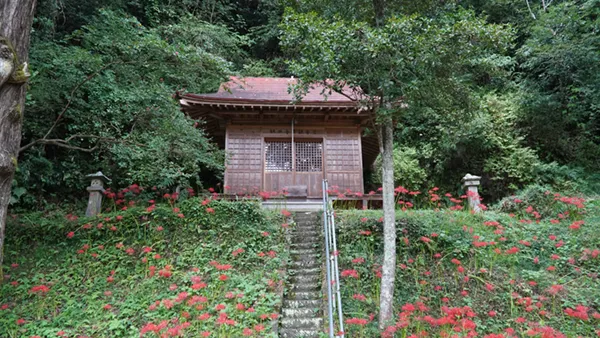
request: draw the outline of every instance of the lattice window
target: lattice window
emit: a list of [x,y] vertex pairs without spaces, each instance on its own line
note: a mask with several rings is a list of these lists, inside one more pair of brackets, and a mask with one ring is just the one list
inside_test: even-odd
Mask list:
[[295,144],[296,156],[296,172],[322,172],[322,149],[323,147],[322,142],[298,142]]
[[283,141],[272,141],[270,142],[265,142],[265,171],[270,172],[287,172],[292,171],[292,147],[291,142]]

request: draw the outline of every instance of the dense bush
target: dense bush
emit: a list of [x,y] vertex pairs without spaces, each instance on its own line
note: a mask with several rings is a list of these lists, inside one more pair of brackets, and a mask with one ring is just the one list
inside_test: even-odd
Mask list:
[[110,212],[93,219],[79,219],[74,215],[55,212],[15,215],[8,226],[5,261],[7,273],[5,282],[0,285],[0,337],[57,337],[131,337],[167,335],[172,336],[200,336],[208,332],[215,337],[232,337],[250,333],[260,336],[272,336],[271,321],[278,315],[283,275],[279,271],[287,258],[282,216],[265,211],[252,202],[232,202],[195,198],[179,202],[169,197],[159,204],[138,202],[143,205],[126,207],[124,211]]
[[[393,158],[394,156],[394,184],[405,187],[412,190],[417,190],[423,187],[427,179],[427,172],[420,166],[418,153],[415,148],[405,147],[399,147],[394,149]],[[379,156],[374,164],[376,173],[381,172],[381,156]],[[381,185],[381,179],[380,175],[374,175],[373,183]]]

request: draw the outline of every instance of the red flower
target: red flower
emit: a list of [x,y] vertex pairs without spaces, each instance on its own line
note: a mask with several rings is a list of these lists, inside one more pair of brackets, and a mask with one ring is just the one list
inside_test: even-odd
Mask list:
[[32,293],[40,293],[44,294],[48,292],[49,292],[50,288],[44,285],[39,285],[31,288],[29,292]]
[[367,319],[357,318],[350,318],[346,320],[346,324],[349,325],[354,325],[363,326],[367,324],[368,324],[369,321]]
[[365,259],[362,257],[358,257],[354,259],[353,258],[352,263],[357,264],[359,264],[364,263]]
[[70,239],[71,238],[73,238],[75,233],[72,231],[68,233],[66,237]]
[[341,272],[341,276],[344,277],[350,277],[358,279],[359,277],[358,273],[357,271],[352,269],[348,269]]
[[355,299],[361,301],[366,301],[366,296],[365,296],[361,294],[355,294],[353,295],[353,299]]

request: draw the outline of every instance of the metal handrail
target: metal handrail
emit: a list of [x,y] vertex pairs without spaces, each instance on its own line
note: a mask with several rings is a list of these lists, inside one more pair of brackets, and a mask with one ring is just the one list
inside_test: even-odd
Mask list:
[[[329,325],[329,337],[332,338],[338,337],[345,338],[340,288],[337,243],[336,238],[334,212],[332,204],[329,199],[328,188],[328,182],[325,178],[322,183],[323,193],[323,224],[325,240],[326,268],[328,309]],[[338,311],[338,336],[334,330],[334,310]]]

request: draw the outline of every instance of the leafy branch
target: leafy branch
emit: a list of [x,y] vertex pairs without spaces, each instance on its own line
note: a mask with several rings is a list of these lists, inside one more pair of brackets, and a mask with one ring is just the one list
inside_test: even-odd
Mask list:
[[[82,151],[88,153],[92,152],[98,148],[100,142],[117,143],[124,143],[133,144],[139,146],[144,146],[143,144],[135,143],[131,142],[127,140],[119,139],[108,137],[104,137],[96,135],[90,135],[76,134],[64,139],[48,139],[44,138],[36,140],[20,148],[18,152],[23,152],[34,145],[38,144],[53,145],[69,149]],[[97,143],[93,147],[89,148],[85,148],[77,146],[70,144],[71,141],[78,138],[83,139],[83,138],[92,139],[96,139]]]
[[58,124],[70,106],[75,96],[75,93],[85,84],[94,78],[108,68],[116,64],[124,64],[132,62],[115,61],[107,64],[102,67],[95,72],[87,76],[84,80],[79,83],[71,90],[68,101],[59,114],[53,124],[42,138],[35,140],[20,148],[18,153],[20,153],[28,149],[37,144],[45,144],[54,145],[70,149],[83,151],[86,152],[91,152],[97,149],[98,144],[91,148],[83,148],[69,144],[69,142],[75,138],[94,138],[99,141],[116,142],[123,143],[127,141],[120,141],[114,138],[108,138],[95,135],[74,135],[64,139],[48,139],[49,136]]

